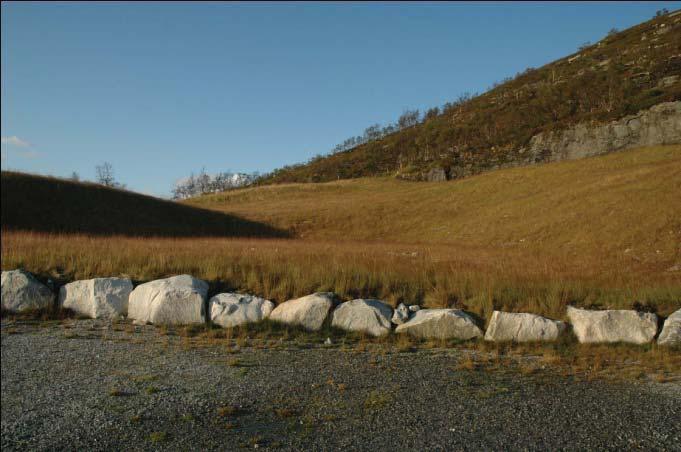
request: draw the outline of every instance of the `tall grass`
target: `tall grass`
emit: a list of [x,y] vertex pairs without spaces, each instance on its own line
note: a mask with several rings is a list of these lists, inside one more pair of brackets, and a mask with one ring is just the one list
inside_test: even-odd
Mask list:
[[107,237],[4,231],[2,243],[2,269],[25,268],[44,277],[64,281],[102,276],[122,275],[141,281],[182,273],[188,273],[211,282],[211,292],[235,290],[253,293],[279,302],[316,291],[333,291],[345,299],[361,297],[377,297],[395,304],[399,302],[418,303],[433,307],[461,307],[487,319],[493,309],[533,312],[561,319],[567,304],[616,308],[644,307],[665,315],[681,307],[681,279],[678,274],[669,272],[652,272],[634,261],[622,259],[606,260],[587,255],[567,259],[559,254],[520,249],[495,249],[449,245],[417,245],[361,242],[345,243],[293,240],[196,238],[192,239]]

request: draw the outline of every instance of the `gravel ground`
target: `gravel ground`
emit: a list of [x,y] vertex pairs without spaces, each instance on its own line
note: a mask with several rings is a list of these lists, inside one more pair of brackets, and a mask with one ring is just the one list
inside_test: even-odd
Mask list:
[[410,353],[361,351],[321,346],[305,347],[284,343],[265,348],[243,347],[236,353],[219,344],[191,347],[185,338],[164,335],[153,327],[128,327],[118,332],[105,323],[82,320],[65,323],[2,323],[2,397],[1,420],[2,450],[76,450],[179,450],[256,448],[310,450],[491,450],[578,450],[609,449],[681,450],[681,388],[679,384],[623,383],[578,381],[548,373],[528,376],[512,371],[457,370],[461,350],[432,350]]

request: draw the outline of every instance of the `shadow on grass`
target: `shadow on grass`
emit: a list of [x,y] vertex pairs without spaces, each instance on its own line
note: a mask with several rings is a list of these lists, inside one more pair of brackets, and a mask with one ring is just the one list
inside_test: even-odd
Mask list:
[[272,226],[216,211],[208,210],[124,190],[111,188],[92,183],[84,183],[55,178],[3,171],[1,175],[2,228],[6,230],[22,230],[55,233],[79,233],[95,235],[155,236],[178,237],[252,237],[285,238],[290,237],[290,233]]

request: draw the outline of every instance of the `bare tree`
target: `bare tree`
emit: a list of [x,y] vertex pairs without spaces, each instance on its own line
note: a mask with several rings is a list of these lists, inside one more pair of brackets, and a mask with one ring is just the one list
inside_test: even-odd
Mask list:
[[102,164],[96,166],[96,170],[97,182],[105,186],[124,189],[126,185],[120,183],[115,180],[112,166],[109,162],[105,162]]
[[80,179],[79,174],[77,172],[73,171],[70,177],[71,180],[74,181],[78,182]]
[[420,114],[419,110],[407,110],[398,118],[398,125],[401,130],[415,125],[419,123]]
[[103,164],[96,166],[96,174],[97,182],[103,185],[110,187],[114,187],[117,185],[115,181],[112,165],[108,162],[104,162]]
[[197,176],[193,173],[188,177],[178,180],[172,189],[173,199],[185,199],[197,196],[224,191],[253,184],[260,176],[256,173],[250,173],[252,174],[224,172],[213,175],[207,174],[204,167]]

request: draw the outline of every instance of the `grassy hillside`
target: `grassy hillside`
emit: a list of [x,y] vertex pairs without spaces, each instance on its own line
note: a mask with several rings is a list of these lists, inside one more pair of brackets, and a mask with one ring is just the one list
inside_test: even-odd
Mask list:
[[282,237],[286,234],[264,224],[239,218],[235,216],[194,207],[122,190],[110,188],[95,184],[3,171],[1,175],[1,221],[3,230],[20,229],[20,230],[101,234],[184,236],[257,236]]
[[662,102],[681,100],[681,81],[667,78],[681,75],[681,14],[672,13],[611,35],[568,56],[537,69],[530,69],[507,80],[480,96],[450,103],[421,123],[351,150],[314,158],[309,163],[284,167],[265,179],[264,183],[315,182],[399,173],[406,175],[424,172],[431,167],[465,168],[473,174],[512,162],[524,161],[520,151],[538,133],[564,129],[579,123],[603,123],[636,113]]
[[292,184],[243,189],[197,198],[187,202],[194,206],[213,209],[282,228],[306,239],[378,241],[417,243],[444,243],[499,247],[520,247],[590,253],[594,248],[615,255],[627,254],[636,255],[643,261],[657,262],[662,266],[681,260],[681,145],[634,150],[601,157],[522,168],[508,169],[447,183],[417,183],[386,178],[370,178],[315,184]]
[[[634,150],[590,159],[499,171],[462,180],[443,183],[417,183],[380,178],[317,184],[297,184],[252,188],[195,199],[186,208],[200,216],[208,209],[217,209],[212,214],[233,216],[293,233],[293,239],[202,238],[147,238],[7,230],[5,223],[5,201],[18,192],[3,190],[2,269],[22,267],[39,275],[61,281],[101,276],[126,275],[140,281],[186,272],[211,282],[211,291],[236,290],[257,294],[279,302],[316,291],[334,291],[343,298],[376,297],[395,303],[402,301],[434,307],[458,306],[487,319],[494,309],[537,313],[561,319],[567,304],[608,308],[646,308],[665,315],[681,307],[681,271],[670,270],[681,263],[681,146]],[[37,231],[48,216],[36,213],[24,216],[29,230]],[[135,204],[117,204],[120,217],[132,218],[140,209]],[[51,208],[52,198],[32,198],[34,212]],[[45,184],[62,182],[39,178]]]

